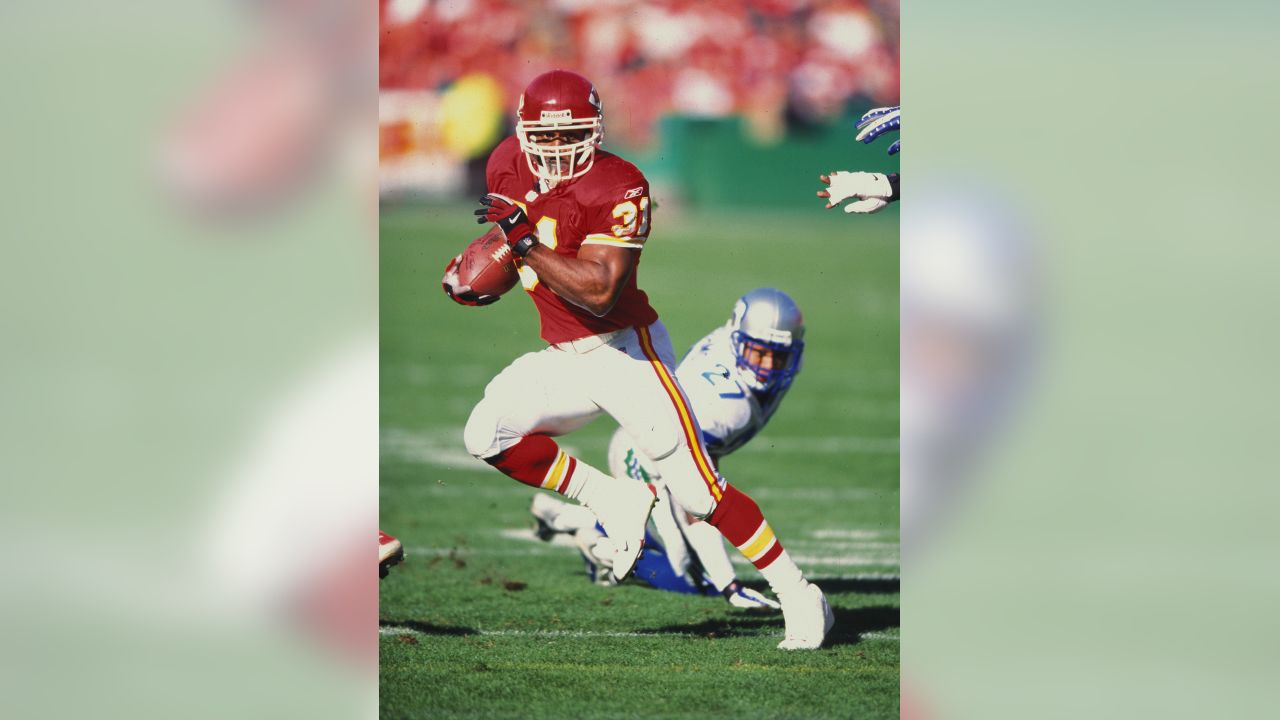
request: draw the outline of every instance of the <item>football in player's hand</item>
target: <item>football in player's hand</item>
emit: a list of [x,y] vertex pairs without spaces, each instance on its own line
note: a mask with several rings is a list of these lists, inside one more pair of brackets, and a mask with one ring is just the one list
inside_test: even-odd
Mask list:
[[461,255],[461,260],[457,269],[459,285],[467,287],[477,296],[499,296],[510,290],[518,281],[518,273],[514,263],[514,256],[501,229],[495,224],[483,235],[471,242]]

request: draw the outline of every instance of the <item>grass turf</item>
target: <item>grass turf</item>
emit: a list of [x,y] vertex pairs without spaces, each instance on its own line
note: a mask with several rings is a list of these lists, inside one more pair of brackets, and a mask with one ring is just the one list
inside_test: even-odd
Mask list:
[[[897,218],[895,210],[865,219],[835,213],[720,212],[667,218],[660,208],[639,270],[640,282],[667,325],[678,353],[726,318],[736,297],[755,286],[772,285],[789,291],[805,311],[808,328],[804,370],[767,430],[723,463],[725,476],[755,497],[790,554],[826,592],[838,620],[826,649],[787,654],[774,649],[782,634],[782,616],[743,614],[719,599],[662,593],[640,586],[600,588],[587,582],[574,549],[523,539],[531,490],[470,459],[461,445],[461,427],[488,380],[519,354],[542,346],[532,305],[518,288],[489,308],[463,308],[441,294],[437,279],[447,259],[479,232],[465,206],[384,208],[381,231],[381,526],[404,541],[408,558],[381,583],[381,713],[386,718],[898,717],[898,391]],[[613,422],[606,417],[563,439],[564,444],[600,468]],[[749,565],[737,564],[741,579],[763,590],[760,577]]]

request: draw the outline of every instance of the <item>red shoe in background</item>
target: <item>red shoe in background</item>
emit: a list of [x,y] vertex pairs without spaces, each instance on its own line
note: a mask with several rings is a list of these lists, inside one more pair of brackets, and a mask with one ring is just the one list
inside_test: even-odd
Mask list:
[[388,575],[390,567],[394,566],[404,559],[404,550],[401,541],[379,529],[379,578],[384,578]]

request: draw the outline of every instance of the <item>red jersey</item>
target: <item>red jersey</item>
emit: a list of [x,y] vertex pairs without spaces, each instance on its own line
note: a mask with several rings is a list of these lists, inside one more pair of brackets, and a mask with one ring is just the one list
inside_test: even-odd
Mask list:
[[[539,195],[538,184],[514,135],[500,143],[489,156],[486,171],[488,192],[502,194],[522,205],[537,229],[539,242],[561,255],[575,258],[583,245],[598,244],[623,247],[639,254],[650,229],[649,185],[641,172],[630,162],[597,148],[592,168],[584,176]],[[637,284],[637,270],[631,273],[614,307],[602,318],[560,297],[539,280],[532,268],[517,262],[523,287],[531,295],[541,319],[541,337],[551,345],[624,328],[653,324],[658,316]]]

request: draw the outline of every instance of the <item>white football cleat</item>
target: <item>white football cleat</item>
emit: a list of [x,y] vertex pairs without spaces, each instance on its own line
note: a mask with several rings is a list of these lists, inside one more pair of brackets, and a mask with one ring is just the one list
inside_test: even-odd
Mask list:
[[535,534],[543,542],[549,542],[556,533],[554,526],[555,520],[559,513],[561,503],[545,493],[538,492],[533,497],[530,510],[536,521]]
[[761,611],[776,611],[782,608],[780,604],[751,588],[741,585],[738,581],[734,581],[721,593],[734,608]]
[[633,571],[644,545],[645,529],[656,501],[655,491],[647,484],[628,481],[615,481],[608,495],[598,500],[590,509],[595,513],[615,547],[611,571],[615,582],[623,582]]
[[573,538],[584,560],[589,578],[593,583],[604,586],[611,586],[617,584],[612,575],[611,569],[616,552],[616,548],[612,541],[594,526],[589,528],[584,528],[572,534]]
[[785,638],[777,647],[783,650],[804,650],[819,649],[834,623],[834,615],[823,593],[816,585],[806,582],[803,586],[778,596],[781,602],[785,626]]

